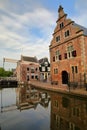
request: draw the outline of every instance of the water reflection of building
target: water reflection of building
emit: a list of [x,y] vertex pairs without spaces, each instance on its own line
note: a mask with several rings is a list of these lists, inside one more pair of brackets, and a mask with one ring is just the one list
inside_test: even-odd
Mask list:
[[40,99],[40,104],[46,108],[47,107],[48,107],[50,99],[50,97],[47,92],[42,92],[40,93],[40,97],[41,101]]
[[[24,87],[23,86],[19,88],[19,93],[17,93],[17,103],[18,109],[22,110],[27,109],[33,108],[36,109],[37,105],[40,104],[44,107],[48,107],[50,98],[50,96],[48,96],[48,95],[45,91],[45,94],[43,91],[43,93],[33,88],[31,90],[30,86]],[[43,96],[42,95],[46,95],[43,99]]]
[[68,97],[67,95],[51,94],[51,130],[87,130],[87,102],[86,100],[74,97]]

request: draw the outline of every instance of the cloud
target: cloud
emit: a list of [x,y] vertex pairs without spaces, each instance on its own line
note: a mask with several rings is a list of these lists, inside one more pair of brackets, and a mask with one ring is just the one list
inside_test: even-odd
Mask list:
[[78,12],[81,13],[82,13],[87,10],[87,2],[83,2],[83,0],[77,0],[75,3],[75,7]]
[[[12,4],[13,3],[9,0],[4,0],[6,1],[0,1],[0,32],[1,30],[0,37],[0,50],[1,48],[0,61],[1,61],[3,57],[15,58],[19,58],[21,53],[25,55],[34,56],[41,58],[45,56],[48,56],[49,58],[49,47],[51,39],[51,36],[54,28],[55,22],[55,16],[54,12],[49,12],[51,11],[47,9],[42,6],[41,3],[37,4],[35,3],[30,0],[30,3],[32,6],[29,5],[29,1],[27,0],[25,0],[25,4],[19,2],[15,2],[14,6],[10,4]],[[20,4],[24,6],[25,8],[21,9],[23,8],[20,6]],[[1,62],[0,67],[2,64]],[[36,4],[36,6],[34,5]],[[24,0],[23,1],[24,3]]]
[[75,22],[86,27],[87,29],[87,21],[86,23],[87,19],[87,14],[86,16],[87,8],[87,2],[83,2],[83,0],[78,0],[75,2],[75,6],[76,14],[71,18],[74,19]]

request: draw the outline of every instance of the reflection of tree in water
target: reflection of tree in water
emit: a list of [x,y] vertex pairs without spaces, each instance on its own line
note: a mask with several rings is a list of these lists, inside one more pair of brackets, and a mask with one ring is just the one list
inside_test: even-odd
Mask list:
[[79,98],[75,97],[70,97],[66,95],[59,94],[53,93],[55,94],[51,94],[51,130],[87,130],[87,103],[86,99],[82,98],[81,99],[78,97]]

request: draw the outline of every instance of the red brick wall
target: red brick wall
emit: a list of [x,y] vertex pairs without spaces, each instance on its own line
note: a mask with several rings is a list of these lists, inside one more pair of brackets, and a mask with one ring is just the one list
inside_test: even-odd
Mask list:
[[[51,71],[51,77],[52,81],[59,81],[57,82],[62,83],[62,71],[65,71],[70,74],[70,75],[72,75],[72,71],[72,66],[77,66],[78,68],[78,74],[87,72],[87,48],[86,50],[87,46],[87,37],[83,35],[83,31],[80,31],[80,28],[77,27],[72,24],[75,24],[71,20],[66,18],[66,16],[63,17],[59,19],[58,19],[56,28],[55,29],[53,34],[53,38],[52,40],[49,49],[50,47],[50,55]],[[76,57],[69,58],[65,59],[64,57],[64,53],[67,53],[67,47],[71,45],[73,45],[74,50],[76,50]],[[55,52],[59,49],[61,54],[62,60],[57,61],[53,62],[53,57],[55,57]],[[67,37],[66,38],[64,34],[66,30],[69,30],[69,36]],[[64,23],[64,27],[61,29],[60,30],[60,26],[59,26],[62,21]],[[58,68],[58,74],[54,74],[54,68]],[[60,41],[58,42],[56,42],[56,37],[59,36],[60,36]],[[71,76],[71,80],[72,78],[72,76]],[[78,77],[77,78],[79,81]]]

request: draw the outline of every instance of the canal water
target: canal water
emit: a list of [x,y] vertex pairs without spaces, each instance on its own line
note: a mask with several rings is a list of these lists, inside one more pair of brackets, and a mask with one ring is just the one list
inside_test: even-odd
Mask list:
[[75,96],[74,97],[70,95],[62,94],[55,92],[44,91],[33,89],[35,88],[31,89],[30,87],[23,87],[23,86],[19,88],[6,88],[0,89],[0,130],[87,130],[87,98],[83,98]]

